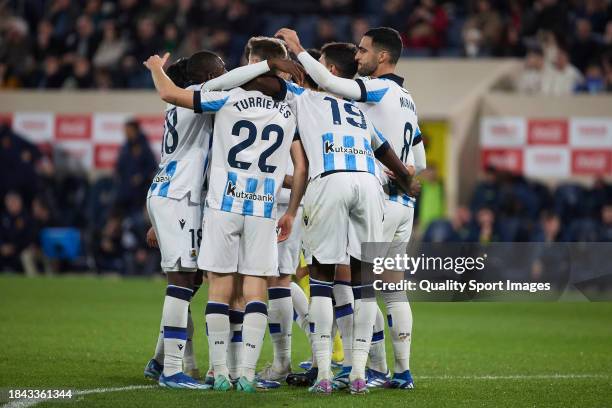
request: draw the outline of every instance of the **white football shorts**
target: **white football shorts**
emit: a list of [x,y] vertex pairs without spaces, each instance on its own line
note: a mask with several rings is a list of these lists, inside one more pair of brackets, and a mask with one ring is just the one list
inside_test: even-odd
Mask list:
[[382,242],[383,236],[383,210],[384,202],[381,184],[376,176],[365,172],[338,172],[321,177],[317,177],[310,181],[304,199],[304,210],[305,228],[304,239],[306,251],[323,264],[337,264],[345,262],[348,255],[364,261],[361,251],[361,244],[365,242]]
[[197,270],[197,258],[202,234],[201,225],[201,205],[190,202],[188,194],[181,199],[153,196],[147,198],[147,209],[151,222],[156,234],[161,254],[161,267],[164,272],[183,271],[189,272]]
[[389,244],[389,249],[386,257],[393,257],[406,254],[408,243],[412,233],[414,214],[414,208],[389,200],[385,200],[383,230],[383,241]]
[[237,214],[206,207],[204,211],[202,239],[197,265],[200,269],[217,273],[230,273],[237,272],[244,275],[261,276],[278,276],[278,253],[276,223],[275,219]]

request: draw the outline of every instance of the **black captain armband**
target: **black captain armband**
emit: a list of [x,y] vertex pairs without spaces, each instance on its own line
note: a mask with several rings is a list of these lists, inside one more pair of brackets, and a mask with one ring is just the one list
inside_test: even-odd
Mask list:
[[391,147],[388,141],[385,141],[379,148],[374,151],[374,154],[375,158],[380,159],[380,157],[384,156],[384,155]]
[[193,109],[195,113],[201,113],[203,112],[201,102],[201,92],[199,91],[194,91],[193,96]]

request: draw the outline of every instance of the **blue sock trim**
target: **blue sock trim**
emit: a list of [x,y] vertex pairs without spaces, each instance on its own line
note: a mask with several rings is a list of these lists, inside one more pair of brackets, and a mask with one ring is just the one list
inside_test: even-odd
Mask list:
[[311,286],[314,285],[322,285],[332,287],[333,285],[333,281],[326,281],[318,280],[313,278],[309,278],[309,283]]
[[242,331],[240,330],[238,331],[234,331],[232,335],[231,342],[234,343],[242,342]]
[[268,325],[270,334],[274,334],[281,333],[281,324],[279,323],[269,323]]
[[384,331],[385,330],[373,333],[371,342],[381,341],[384,340]]
[[269,300],[278,299],[289,297],[291,296],[291,292],[290,288],[280,287],[274,287],[268,289],[268,296]]
[[164,339],[174,339],[187,340],[187,328],[185,327],[164,326]]
[[335,307],[335,312],[336,318],[340,318],[354,313],[353,308],[351,304],[347,302],[347,304],[340,306]]
[[336,285],[340,285],[351,286],[351,283],[347,281],[335,280],[334,280],[333,284]]
[[258,301],[252,301],[247,304],[245,308],[245,315],[251,313],[260,313],[266,315],[267,315],[267,306],[265,303]]
[[166,289],[166,296],[168,296],[180,299],[187,301],[190,301],[193,295],[193,290],[186,288],[178,286],[172,285],[168,285]]
[[206,306],[205,315],[212,314],[218,314],[229,315],[229,308],[228,304],[213,302],[209,301]]
[[229,309],[229,318],[230,324],[242,324],[243,322],[244,316],[244,312],[239,310]]
[[332,298],[333,292],[333,288],[330,286],[320,285],[316,284],[318,285],[311,285],[310,288],[310,296],[313,297],[319,296],[320,297],[325,297]]

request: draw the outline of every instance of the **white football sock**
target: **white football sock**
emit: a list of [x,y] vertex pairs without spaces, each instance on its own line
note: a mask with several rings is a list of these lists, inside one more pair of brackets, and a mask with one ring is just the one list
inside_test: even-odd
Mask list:
[[268,318],[267,313],[267,307],[265,303],[257,301],[251,301],[246,305],[245,310],[242,333],[243,343],[242,370],[241,375],[246,377],[246,380],[253,381],[255,377],[256,366],[260,355],[266,330],[266,326]]
[[[358,379],[365,379],[365,371],[373,330],[373,326],[375,322],[377,305],[372,286],[359,286],[354,293],[355,299],[353,342],[353,363],[351,373],[349,377],[351,381]],[[356,302],[359,297],[361,302]]]
[[386,355],[384,335],[384,329],[385,325],[384,316],[379,306],[377,304],[377,311],[369,354],[369,362],[368,367],[379,372],[386,373],[388,369],[386,359]]
[[185,348],[184,361],[184,371],[188,371],[193,370],[197,368],[197,364],[195,356],[193,344],[194,328],[190,307],[188,309],[187,339]]
[[354,301],[352,288],[349,282],[335,280],[334,282],[333,291],[335,302],[335,317],[341,336],[344,353],[343,367],[351,367],[352,365],[353,327],[354,313]]
[[243,348],[242,335],[242,330],[244,315],[244,311],[229,309],[230,335],[230,341],[228,349],[227,362],[230,378],[237,379],[240,375],[240,370],[242,363]]
[[310,285],[311,299],[309,311],[310,327],[313,353],[316,359],[318,366],[318,382],[325,379],[329,380],[332,378],[331,365],[331,346],[332,340],[331,335],[333,323],[333,307],[332,302],[333,282],[320,281],[310,278]]
[[163,365],[164,361],[164,341],[163,320],[160,324],[160,326],[159,333],[155,350],[154,358],[159,364]]
[[208,301],[206,308],[206,324],[209,347],[209,354],[215,376],[220,375],[228,377],[227,356],[228,346],[230,338],[229,308],[227,304]]
[[405,292],[383,292],[382,295],[386,307],[389,330],[391,335],[395,359],[394,364],[394,373],[399,374],[409,369],[409,362],[410,356],[412,324],[413,322],[412,311]]
[[296,282],[291,282],[291,291],[292,301],[294,312],[294,320],[304,331],[310,338],[308,311],[309,306],[308,301],[304,292],[300,286]]
[[164,336],[164,364],[163,374],[166,378],[183,371],[183,359],[187,337],[187,329],[188,311],[189,303],[193,293],[191,289],[186,288],[173,285],[167,285],[166,294],[163,309],[162,316]]
[[291,289],[284,287],[272,287],[268,289],[269,306],[268,311],[269,324],[268,322],[270,336],[272,341],[274,358],[273,363],[273,368],[280,372],[291,368],[291,342],[293,319],[293,309],[291,293]]

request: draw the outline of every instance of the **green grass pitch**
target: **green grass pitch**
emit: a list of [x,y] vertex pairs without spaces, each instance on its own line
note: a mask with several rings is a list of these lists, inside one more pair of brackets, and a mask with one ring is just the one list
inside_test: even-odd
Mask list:
[[[416,303],[412,305],[415,319],[411,366],[417,388],[409,391],[376,390],[365,396],[352,396],[340,391],[329,397],[309,395],[304,388],[283,387],[278,390],[246,395],[230,392],[168,390],[155,387],[109,392],[108,388],[151,385],[142,375],[144,365],[152,355],[159,323],[164,285],[163,280],[123,279],[80,277],[26,279],[12,276],[0,277],[0,390],[0,404],[7,402],[6,389],[56,389],[95,390],[77,395],[69,402],[45,401],[35,406],[140,407],[320,407],[324,406],[343,407],[359,406],[378,407],[612,407],[612,303]],[[199,293],[192,307],[196,326],[195,347],[201,369],[207,368],[207,355],[203,324],[204,293]],[[310,356],[305,335],[295,325],[293,341],[293,367]],[[259,362],[262,366],[271,360],[271,346],[268,340]],[[388,357],[392,355],[387,335]]]

